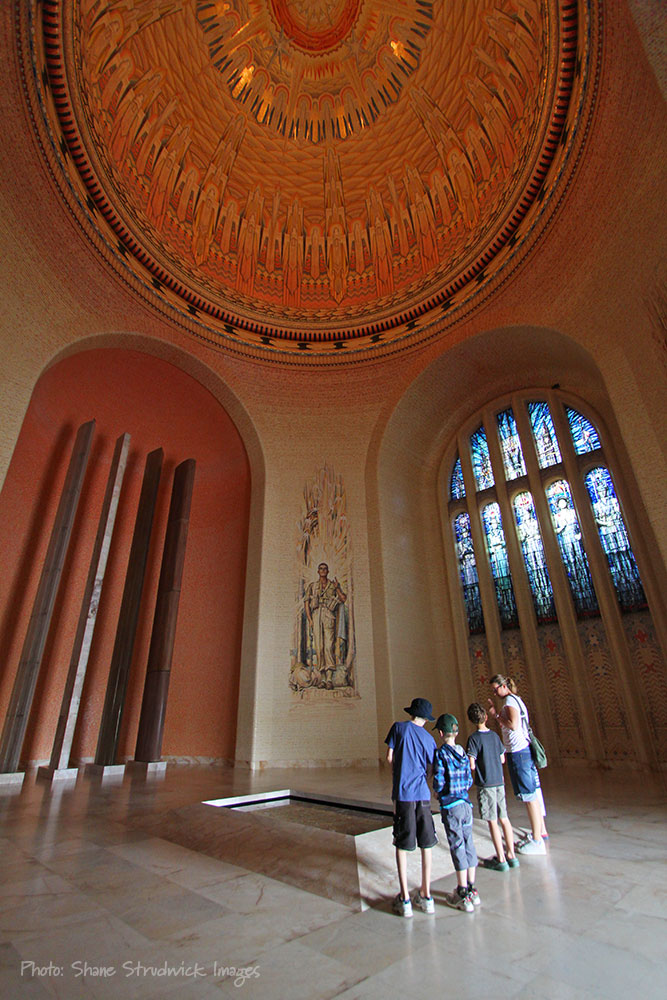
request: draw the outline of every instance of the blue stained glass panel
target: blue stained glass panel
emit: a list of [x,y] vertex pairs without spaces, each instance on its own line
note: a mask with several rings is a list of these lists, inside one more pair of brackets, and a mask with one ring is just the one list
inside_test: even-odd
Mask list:
[[518,626],[518,616],[512,584],[509,564],[499,504],[494,502],[486,505],[482,510],[482,520],[486,536],[487,548],[496,594],[502,628],[510,628]]
[[470,633],[479,633],[484,631],[484,624],[476,562],[471,532],[470,519],[468,513],[461,513],[454,519],[453,526],[455,542],[469,627]]
[[457,500],[465,497],[465,488],[462,471],[460,457],[457,456],[450,479],[450,500]]
[[583,454],[597,449],[601,447],[601,443],[597,431],[591,422],[579,412],[570,407],[565,406],[565,409],[570,428],[575,449],[577,454]]
[[552,585],[547,566],[543,543],[532,496],[529,492],[524,492],[514,497],[513,506],[519,539],[530,585],[537,619],[540,624],[556,620],[556,616]]
[[490,458],[488,444],[484,427],[480,426],[471,436],[470,440],[472,464],[477,490],[483,490],[494,485],[494,478]]
[[583,546],[581,530],[568,483],[563,479],[548,485],[546,492],[554,527],[562,558],[567,574],[576,610],[580,618],[599,614],[597,599],[592,580],[587,556]]
[[606,468],[600,466],[590,471],[584,479],[591,501],[601,543],[607,559],[621,609],[625,611],[635,610],[646,605],[646,599],[634,555],[632,551],[620,507],[610,474]]
[[528,403],[528,410],[539,461],[540,468],[547,468],[562,461],[561,455],[550,411],[547,403],[543,401]]
[[507,480],[513,480],[527,473],[515,418],[512,409],[509,408],[497,415],[497,423],[506,476]]

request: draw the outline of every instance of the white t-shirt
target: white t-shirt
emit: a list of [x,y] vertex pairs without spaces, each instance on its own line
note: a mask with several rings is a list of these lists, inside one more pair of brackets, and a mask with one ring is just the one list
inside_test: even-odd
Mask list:
[[526,707],[522,700],[518,695],[510,694],[505,698],[504,707],[514,707],[520,717],[520,725],[519,729],[514,730],[501,725],[501,736],[506,751],[514,753],[526,749],[529,745],[529,739],[527,733],[527,727],[528,715]]

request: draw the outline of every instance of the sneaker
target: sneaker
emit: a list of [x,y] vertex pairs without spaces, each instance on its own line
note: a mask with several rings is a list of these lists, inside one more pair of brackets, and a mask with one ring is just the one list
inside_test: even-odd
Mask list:
[[473,886],[468,886],[468,897],[472,902],[475,907],[480,906],[481,900],[477,889]]
[[461,896],[458,891],[453,893],[445,893],[444,896],[445,902],[452,907],[467,912],[474,912],[474,905],[472,901],[469,897],[467,891]]
[[420,891],[417,889],[412,898],[412,906],[428,914],[433,914],[435,911],[434,901],[432,896],[426,897],[422,896]]
[[406,918],[411,918],[413,915],[412,905],[410,899],[405,900],[398,894],[394,899],[392,903],[392,909],[394,913]]
[[541,838],[537,841],[531,839],[517,849],[518,853],[529,855],[546,855],[546,846]]
[[514,868],[518,868],[520,865],[519,859],[515,857],[513,858],[508,858],[507,861],[508,866],[512,869]]
[[497,857],[493,857],[483,861],[483,865],[485,868],[500,872],[505,872],[509,870],[510,866],[509,861],[499,861]]

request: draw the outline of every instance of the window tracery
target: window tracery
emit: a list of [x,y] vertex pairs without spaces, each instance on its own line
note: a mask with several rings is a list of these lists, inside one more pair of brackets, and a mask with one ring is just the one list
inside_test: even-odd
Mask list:
[[[518,405],[525,408],[531,433],[527,440],[515,415],[516,406],[507,406],[482,420],[461,444],[468,452],[475,496],[485,491],[485,504],[478,508],[466,487],[462,450],[456,454],[448,485],[453,534],[470,634],[485,630],[478,572],[480,558],[484,560],[490,572],[502,629],[518,627],[518,611],[505,531],[515,532],[533,602],[537,624],[557,621],[556,601],[543,537],[549,532],[557,547],[569,586],[576,616],[581,619],[599,616],[600,610],[587,550],[596,542],[583,531],[570,482],[563,473],[563,448],[570,448],[576,459],[598,452],[604,461],[601,439],[595,424],[576,408],[551,394],[550,401],[533,397],[520,399]],[[604,463],[590,469],[590,463],[581,473],[621,611],[625,612],[647,607],[644,590],[611,475]],[[527,483],[526,451],[532,449],[540,470],[553,470],[557,465],[562,475],[543,483],[546,516],[539,514],[533,494],[518,482]],[[510,492],[510,508],[514,520],[504,525],[501,507],[495,496],[497,478],[501,476]],[[471,517],[478,517],[485,544],[485,552],[475,552]],[[494,434],[503,465],[495,468],[488,435]],[[571,442],[560,439],[556,427],[569,427]],[[554,406],[561,406],[566,420],[554,421]]]

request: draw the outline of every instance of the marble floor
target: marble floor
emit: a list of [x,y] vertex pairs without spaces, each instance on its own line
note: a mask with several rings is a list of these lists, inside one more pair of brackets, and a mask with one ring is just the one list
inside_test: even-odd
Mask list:
[[[202,804],[213,799],[285,788],[386,806],[391,782],[387,768],[244,770],[170,765],[162,778],[128,774],[109,783],[82,773],[75,782],[51,783],[29,772],[21,789],[0,788],[0,996],[10,998],[216,998],[231,996],[277,1000],[368,1000],[422,996],[541,998],[545,1000],[604,1000],[664,997],[667,978],[667,837],[664,775],[548,768],[543,775],[550,839],[547,857],[523,858],[519,869],[502,874],[480,868],[477,881],[483,905],[472,915],[446,908],[442,895],[455,884],[447,851],[440,845],[434,852],[434,917],[416,911],[412,921],[392,915],[390,903],[396,888],[390,828],[352,834],[309,824],[307,809],[286,819],[270,809],[242,812]],[[475,820],[475,839],[481,857],[492,854],[485,823]],[[513,800],[509,815],[517,831],[525,829],[525,809]],[[417,884],[416,856],[410,870]]]

